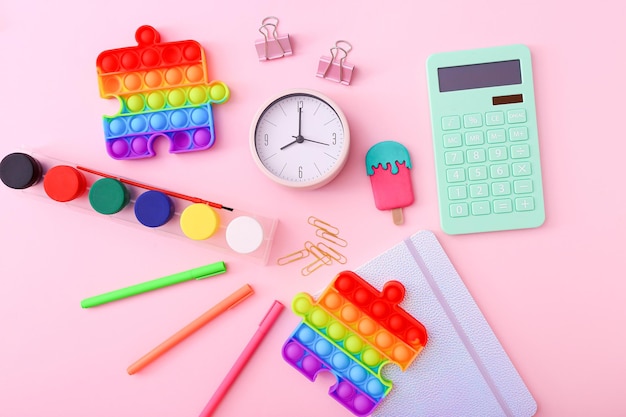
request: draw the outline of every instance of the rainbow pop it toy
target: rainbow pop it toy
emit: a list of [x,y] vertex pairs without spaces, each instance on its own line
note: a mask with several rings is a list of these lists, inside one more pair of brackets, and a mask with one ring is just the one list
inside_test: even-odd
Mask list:
[[228,100],[230,93],[226,85],[219,81],[208,81],[207,67],[204,50],[198,42],[189,40],[184,41],[160,43],[160,34],[151,26],[141,26],[136,32],[137,46],[102,51],[97,59],[97,66],[100,95],[104,98],[118,98],[121,104],[119,112],[113,116],[103,116],[107,152],[115,159],[136,159],[154,156],[153,143],[158,136],[165,136],[169,139],[171,154],[209,149],[215,142],[212,108],[211,103],[219,104]]
[[316,302],[306,293],[297,294],[292,303],[292,310],[303,319],[284,345],[282,350],[283,358],[312,382],[321,371],[329,371],[336,377],[337,383],[329,389],[329,394],[354,414],[360,416],[368,416],[392,388],[392,384],[381,376],[382,367],[391,361],[405,371],[427,343],[427,332],[423,325],[399,306],[405,294],[405,287],[399,281],[390,281],[386,283],[381,293],[354,272],[345,271],[338,274]]

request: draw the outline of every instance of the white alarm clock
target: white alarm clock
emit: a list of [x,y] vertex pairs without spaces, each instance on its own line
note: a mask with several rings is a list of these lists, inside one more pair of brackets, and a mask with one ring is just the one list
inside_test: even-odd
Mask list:
[[341,109],[329,98],[319,92],[303,89],[292,89],[284,92],[269,99],[259,110],[253,120],[250,131],[250,147],[253,158],[260,170],[276,183],[289,187],[304,189],[315,189],[328,183],[337,176],[346,163],[350,146],[350,135],[347,121]]

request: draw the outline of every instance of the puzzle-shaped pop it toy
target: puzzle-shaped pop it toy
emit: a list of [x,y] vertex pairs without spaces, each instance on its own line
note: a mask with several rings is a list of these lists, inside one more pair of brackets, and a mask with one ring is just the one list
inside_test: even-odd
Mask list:
[[282,350],[283,358],[312,382],[320,371],[328,371],[335,375],[337,383],[329,389],[329,394],[354,414],[360,416],[368,416],[392,388],[392,384],[381,376],[382,367],[391,361],[405,370],[415,359],[427,342],[427,332],[423,325],[399,306],[405,294],[405,287],[399,281],[390,281],[386,283],[381,293],[354,272],[344,271],[339,274],[322,294],[316,303],[309,294],[301,293],[295,296],[292,305],[293,311],[303,319],[284,345]]
[[117,97],[120,101],[120,110],[115,116],[103,116],[107,152],[115,159],[134,159],[154,156],[153,143],[158,136],[166,136],[170,142],[170,153],[178,153],[208,149],[214,144],[215,136],[211,103],[219,104],[228,100],[230,93],[226,85],[219,81],[208,81],[207,67],[204,50],[198,42],[189,40],[184,41],[161,43],[159,34],[152,26],[141,26],[136,32],[137,46],[104,51],[97,57],[97,66],[100,95],[104,98]]

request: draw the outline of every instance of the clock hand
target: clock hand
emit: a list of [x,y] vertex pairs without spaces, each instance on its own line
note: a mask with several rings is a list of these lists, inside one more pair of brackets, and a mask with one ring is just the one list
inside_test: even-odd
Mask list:
[[[297,142],[298,142],[298,139],[297,139],[292,142],[290,142],[281,148],[280,149],[281,151],[287,147],[292,145]],[[295,136],[291,136],[294,138],[295,138]]]
[[296,139],[296,140],[289,143],[280,148],[280,150],[282,150],[295,143],[301,143],[305,140],[303,136],[301,135],[302,115],[302,104],[300,101],[298,104],[298,135],[296,136],[291,136]]
[[312,142],[323,145],[329,146],[329,143],[326,143],[317,141],[304,138],[305,141]]
[[295,143],[301,143],[306,139],[300,135],[298,136],[291,136],[296,139],[280,148],[280,150],[282,150]]
[[323,145],[329,146],[329,144],[327,143],[317,141],[305,138],[302,136],[292,136],[294,139],[295,137],[297,142],[301,142],[305,141],[317,143]]
[[298,137],[300,137],[302,136],[301,132],[302,120],[302,102],[299,102],[298,107],[298,114],[299,118],[298,123]]

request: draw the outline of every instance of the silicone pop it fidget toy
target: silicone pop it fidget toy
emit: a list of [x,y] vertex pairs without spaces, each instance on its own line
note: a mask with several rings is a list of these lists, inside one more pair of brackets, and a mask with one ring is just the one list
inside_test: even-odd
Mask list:
[[211,103],[219,104],[228,100],[230,93],[226,85],[219,81],[208,81],[207,66],[204,50],[198,42],[192,40],[161,43],[159,34],[152,26],[141,26],[136,32],[137,46],[104,51],[97,57],[97,66],[100,95],[104,98],[119,98],[120,110],[115,116],[104,116],[103,120],[107,152],[115,159],[134,159],[154,156],[153,143],[158,136],[165,136],[170,141],[170,153],[178,153],[208,149],[214,144],[215,136]]
[[305,293],[296,294],[292,303],[292,310],[303,319],[283,346],[283,358],[312,382],[321,371],[329,371],[336,377],[337,383],[329,389],[329,394],[354,414],[360,416],[368,416],[392,388],[392,384],[381,376],[381,368],[389,362],[394,363],[404,370],[410,365],[427,343],[427,332],[423,325],[399,306],[405,294],[405,287],[399,281],[388,281],[380,292],[352,271],[344,271],[337,275],[317,301]]

